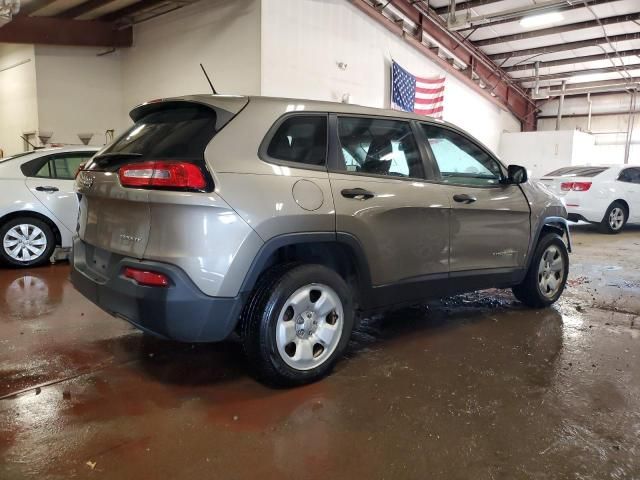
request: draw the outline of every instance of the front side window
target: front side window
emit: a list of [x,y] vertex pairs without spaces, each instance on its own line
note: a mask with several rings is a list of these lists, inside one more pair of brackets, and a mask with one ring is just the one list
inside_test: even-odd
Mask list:
[[349,172],[411,178],[424,178],[424,170],[421,157],[409,123],[405,121],[360,117],[339,117],[338,122],[338,131],[341,149],[341,168]]
[[434,156],[444,183],[474,186],[490,186],[499,184],[502,177],[500,166],[487,152],[463,136],[450,130],[426,124],[421,124]]
[[288,118],[278,127],[267,148],[267,155],[272,159],[309,165],[322,166],[326,163],[327,141],[327,118],[323,115],[296,115]]

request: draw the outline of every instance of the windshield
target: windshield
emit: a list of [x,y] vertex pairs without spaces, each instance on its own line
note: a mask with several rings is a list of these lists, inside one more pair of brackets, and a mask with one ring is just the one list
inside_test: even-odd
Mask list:
[[141,118],[123,135],[99,155],[95,157],[87,168],[93,170],[109,170],[117,168],[126,163],[140,162],[152,160],[176,160],[197,163],[204,160],[204,150],[217,131],[216,126],[217,115],[214,109],[195,104],[188,104],[183,106],[166,108],[150,112]]

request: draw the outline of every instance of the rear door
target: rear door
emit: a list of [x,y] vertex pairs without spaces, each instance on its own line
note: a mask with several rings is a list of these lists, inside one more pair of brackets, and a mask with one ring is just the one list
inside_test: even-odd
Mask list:
[[74,192],[74,179],[81,163],[85,162],[94,155],[96,151],[76,151],[72,152],[61,153],[37,159],[32,165],[23,165],[23,172],[27,177],[25,181],[26,185],[35,197],[70,231],[75,231],[78,215],[78,199]]
[[345,233],[354,237],[360,242],[367,257],[374,287],[402,282],[414,282],[448,274],[449,238],[449,203],[445,189],[440,185],[428,181],[430,174],[426,172],[412,122],[403,120],[376,117],[339,115],[335,117],[337,136],[332,168],[329,175],[336,211],[336,228],[339,234]]
[[623,169],[618,178],[619,182],[617,182],[621,189],[624,195],[624,199],[629,203],[630,208],[629,217],[629,221],[634,222],[640,222],[640,168],[637,167]]
[[458,132],[443,126],[425,123],[421,125],[439,172],[440,183],[446,188],[448,198],[451,202],[450,241],[450,272],[471,272],[490,269],[511,269],[523,267],[530,236],[530,210],[526,197],[518,186],[501,184],[501,179],[504,174],[498,161],[486,150],[471,139]]

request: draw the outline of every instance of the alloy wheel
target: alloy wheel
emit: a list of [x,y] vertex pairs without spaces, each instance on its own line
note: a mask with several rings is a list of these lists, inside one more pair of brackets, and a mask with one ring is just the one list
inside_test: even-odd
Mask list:
[[611,211],[609,215],[609,224],[612,230],[616,231],[621,229],[624,224],[625,215],[623,209],[619,207],[614,207]]

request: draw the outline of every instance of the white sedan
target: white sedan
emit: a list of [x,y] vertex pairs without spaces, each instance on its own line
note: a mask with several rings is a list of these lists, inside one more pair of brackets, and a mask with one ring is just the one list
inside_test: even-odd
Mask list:
[[98,149],[94,147],[67,147],[42,149],[12,156],[0,160],[0,239],[2,243],[0,258],[5,263],[15,267],[26,267],[42,265],[48,262],[56,247],[69,248],[77,222],[78,200],[73,188],[75,174],[81,163],[85,162],[95,154]]
[[579,166],[565,167],[551,172],[539,180],[563,199],[569,216],[569,220],[576,221],[584,221],[600,224],[603,231],[607,233],[619,233],[628,222],[635,223],[640,222],[640,166],[620,165],[613,166]]

